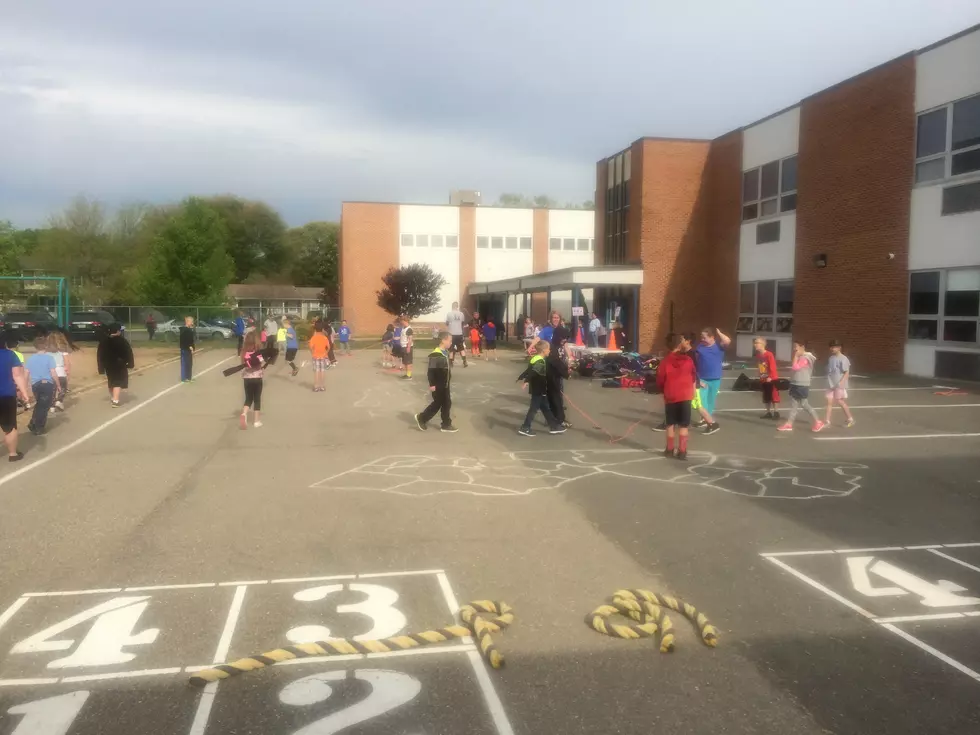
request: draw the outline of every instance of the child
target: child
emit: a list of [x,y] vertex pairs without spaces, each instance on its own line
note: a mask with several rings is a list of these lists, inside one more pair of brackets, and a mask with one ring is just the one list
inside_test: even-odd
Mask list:
[[703,396],[707,396],[710,391],[711,385],[702,378],[700,369],[702,354],[695,345],[701,346],[700,337],[693,333],[687,333],[685,337],[685,351],[694,361],[698,377],[694,398],[692,400],[692,411],[696,411],[701,419],[691,426],[705,427],[703,434],[709,435],[720,431],[720,426],[715,422],[709,409],[704,405],[705,401]]
[[[18,345],[17,337],[12,333],[7,333],[5,340],[6,349],[10,350],[19,361],[19,365],[23,367],[25,363],[24,355],[16,349]],[[31,404],[29,391],[23,391],[17,398],[17,408],[25,412],[31,408]],[[23,382],[27,385],[26,376]],[[0,349],[3,349],[4,345],[0,345]]]
[[781,416],[775,406],[781,401],[774,382],[778,378],[778,371],[775,357],[772,352],[767,349],[767,340],[761,337],[756,337],[753,341],[753,345],[756,355],[762,390],[762,399],[767,412],[761,418],[778,420]]
[[299,370],[295,363],[295,358],[298,351],[298,344],[297,335],[295,329],[288,318],[284,318],[283,323],[283,327],[285,331],[285,360],[291,369],[291,377],[298,375]]
[[23,362],[11,347],[10,342],[16,347],[16,341],[11,335],[5,336],[0,332],[0,431],[3,435],[3,441],[8,453],[8,462],[18,462],[24,458],[24,453],[18,450],[17,408],[19,395],[26,403],[28,390]]
[[402,353],[401,352],[401,336],[402,328],[401,316],[395,318],[392,335],[393,340],[392,345],[393,367],[399,370],[403,369],[401,362]]
[[410,325],[410,321],[408,315],[403,315],[401,319],[403,325],[400,338],[400,347],[401,359],[406,372],[402,379],[407,380],[412,380],[413,355],[414,339],[413,334],[413,330]]
[[[692,401],[696,391],[697,377],[694,362],[687,352],[690,348],[690,344],[682,334],[676,334],[671,341],[671,351],[659,364],[657,372],[657,384],[664,397],[665,406],[666,440],[665,456],[686,460],[689,429],[691,421]],[[677,433],[677,450],[675,456],[675,428]]]
[[181,383],[192,382],[193,354],[195,349],[196,335],[194,327],[194,319],[190,316],[185,316],[184,322],[184,326],[179,328],[180,367]]
[[471,344],[471,357],[479,357],[480,351],[479,352],[480,340],[480,330],[475,326],[471,326],[469,333]]
[[830,426],[832,410],[835,402],[841,406],[846,418],[846,425],[849,429],[854,426],[855,422],[846,400],[848,396],[847,389],[850,367],[850,361],[842,352],[842,343],[837,340],[832,340],[829,345],[831,354],[828,360],[827,375],[830,388],[826,393],[827,405],[825,421],[826,426]]
[[495,344],[496,342],[496,327],[492,319],[489,319],[483,326],[483,335],[485,342],[485,357],[488,361],[492,358],[495,362],[497,360]]
[[560,424],[552,412],[548,400],[547,359],[551,351],[551,344],[546,341],[540,341],[536,346],[536,354],[531,357],[527,368],[518,377],[517,381],[524,381],[524,386],[529,389],[530,397],[530,405],[523,423],[517,432],[523,436],[533,437],[532,423],[538,411],[542,413],[548,425],[550,434],[565,434],[566,428]]
[[99,375],[106,375],[112,408],[120,407],[121,389],[128,389],[128,370],[135,368],[132,347],[121,333],[123,329],[119,323],[114,323],[108,326],[108,335],[99,345],[97,352],[97,362]]
[[342,320],[342,324],[338,331],[338,339],[343,353],[347,356],[351,356],[351,352],[349,342],[351,335],[351,331],[346,320]]
[[383,368],[389,368],[393,367],[393,357],[392,353],[393,331],[394,328],[392,324],[387,324],[381,340],[383,350],[382,365]]
[[432,400],[428,407],[422,412],[415,415],[416,424],[420,430],[427,431],[427,424],[438,411],[441,415],[441,431],[447,433],[455,433],[458,429],[451,423],[451,397],[450,393],[451,375],[449,356],[449,350],[452,344],[452,335],[447,331],[439,331],[438,336],[438,343],[436,347],[429,355],[427,374]]
[[37,337],[34,342],[35,353],[28,357],[25,366],[35,399],[34,411],[28,427],[32,434],[39,435],[44,433],[48,412],[55,399],[59,380],[56,369],[55,359],[47,350],[48,337]]
[[335,351],[336,333],[329,321],[325,321],[323,332],[327,339],[329,347],[328,352],[328,367],[336,367],[337,361]]
[[287,330],[288,318],[283,317],[281,324],[278,328],[276,334],[276,349],[279,354],[285,354],[287,347]]
[[329,345],[329,341],[323,332],[323,321],[317,320],[314,326],[315,330],[308,343],[311,353],[314,375],[314,383],[313,392],[321,392],[325,391],[324,380],[326,367],[328,363]]
[[54,331],[47,337],[48,350],[55,359],[56,370],[59,378],[57,386],[53,409],[63,411],[65,407],[63,402],[68,390],[68,381],[71,369],[70,346],[66,337],[60,331]]
[[778,431],[792,431],[795,418],[801,408],[807,412],[813,419],[812,432],[818,432],[824,428],[824,423],[819,418],[816,412],[809,403],[808,398],[813,369],[816,359],[815,355],[806,351],[805,343],[801,340],[793,340],[793,359],[789,393],[791,400],[791,409],[785,423],[778,427]]
[[264,371],[266,360],[260,351],[262,347],[259,336],[254,331],[246,335],[243,343],[242,362],[246,366],[242,373],[245,398],[243,408],[239,418],[239,425],[242,430],[247,429],[247,415],[250,407],[253,411],[253,428],[260,428],[262,424],[260,418]]
[[569,370],[566,362],[561,356],[561,348],[557,344],[554,348],[550,349],[545,359],[546,369],[548,406],[558,423],[567,428],[571,428],[571,424],[566,419],[563,390],[563,381],[570,377]]

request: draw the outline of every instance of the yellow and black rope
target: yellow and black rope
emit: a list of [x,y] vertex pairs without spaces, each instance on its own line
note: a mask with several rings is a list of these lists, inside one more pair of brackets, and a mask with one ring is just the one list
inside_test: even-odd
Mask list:
[[[627,639],[650,638],[660,635],[660,650],[664,653],[673,652],[675,640],[672,623],[664,608],[679,612],[689,619],[698,629],[701,638],[705,645],[712,647],[717,645],[718,633],[715,627],[709,623],[708,619],[693,606],[674,597],[642,589],[623,589],[615,592],[610,600],[587,615],[585,621],[588,626],[605,635]],[[636,622],[616,623],[609,619],[615,614]]]
[[190,679],[190,685],[202,687],[210,683],[292,659],[322,656],[380,653],[410,649],[460,638],[473,637],[489,665],[496,669],[504,666],[504,658],[492,641],[491,634],[498,632],[512,623],[514,618],[511,607],[505,603],[485,600],[471,602],[460,609],[459,616],[464,625],[453,625],[438,629],[374,640],[335,639],[292,645],[254,655],[197,672]]

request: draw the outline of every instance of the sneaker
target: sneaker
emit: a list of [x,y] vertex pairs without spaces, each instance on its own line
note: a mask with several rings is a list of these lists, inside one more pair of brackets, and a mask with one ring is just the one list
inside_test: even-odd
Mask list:
[[49,409],[49,414],[54,414],[56,410],[53,406]]
[[674,450],[672,449],[664,449],[663,451],[663,455],[667,458],[673,458],[674,456]]
[[259,428],[263,426],[262,422],[257,420],[253,422],[253,428]]
[[239,426],[241,430],[247,430],[247,413],[241,413],[239,417]]
[[763,419],[773,419],[774,417],[773,413],[771,411],[767,411],[760,417]]
[[407,374],[400,377],[403,380],[412,380],[414,376],[408,375]]
[[65,409],[64,403],[61,401],[56,401],[53,407],[59,411],[64,411]]
[[455,433],[459,431],[454,425],[450,424],[449,426],[441,426],[440,431],[444,433]]
[[691,427],[694,428],[701,428],[707,425],[707,422],[702,419],[700,419],[696,421],[691,423]]
[[24,454],[19,451],[12,455],[8,455],[8,462],[16,462],[21,460],[24,458]]
[[523,436],[529,437],[533,437],[536,435],[532,429],[522,427],[518,429],[518,433]]
[[31,423],[33,422],[29,423],[27,429],[28,427],[29,432],[33,434],[35,431],[35,427],[33,423]]
[[548,429],[550,434],[561,434],[566,433],[567,429],[561,425]]
[[114,408],[119,408],[120,406],[120,402],[115,400],[111,400],[111,406]]
[[682,461],[686,461],[687,459],[687,451],[678,451],[676,455],[676,459]]
[[665,432],[667,427],[667,426],[665,421],[658,425],[652,426],[651,429],[657,432]]
[[291,372],[291,377],[295,377],[298,375],[299,371],[298,369],[294,368]]
[[855,419],[851,418],[846,421],[846,427],[849,428],[853,428],[855,424]]
[[777,431],[784,432],[793,432],[793,427],[790,423],[786,423],[781,425],[777,429]]
[[572,425],[571,423],[567,421],[563,421],[561,425],[567,429],[572,427]]
[[779,420],[780,419],[780,415],[779,411],[775,411],[772,415],[771,419],[775,420]]
[[707,427],[703,433],[706,435],[714,434],[720,431],[720,427],[718,423],[712,423],[707,425]]
[[824,427],[824,423],[823,422],[818,420],[813,426],[811,430],[813,431],[811,432],[817,433],[821,431]]
[[427,429],[427,424],[421,420],[421,414],[415,414],[414,417],[416,423],[419,430],[426,431]]

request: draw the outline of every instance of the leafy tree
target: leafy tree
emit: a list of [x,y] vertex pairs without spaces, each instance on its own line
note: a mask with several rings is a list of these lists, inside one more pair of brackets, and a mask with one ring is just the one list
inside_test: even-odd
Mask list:
[[286,233],[285,241],[290,263],[288,269],[291,284],[299,286],[320,286],[324,291],[322,303],[331,303],[336,299],[338,282],[338,246],[340,227],[338,223],[330,222],[311,222],[299,227],[290,229]]
[[559,206],[557,201],[546,195],[536,195],[532,201],[534,207],[541,208],[556,208]]
[[17,230],[10,221],[0,220],[0,276],[14,276],[19,275],[22,269],[21,259],[32,251],[36,244],[37,234],[35,230]]
[[411,318],[435,311],[441,304],[440,290],[446,283],[445,279],[425,264],[414,264],[398,268],[391,268],[382,279],[385,287],[377,292],[377,304],[388,313],[397,316],[405,313]]
[[[557,208],[560,206],[558,201],[547,195],[538,195],[531,197],[522,194],[512,193],[503,193],[498,198],[496,206],[516,208]],[[565,204],[565,208],[571,209],[594,210],[594,202],[589,200],[580,204],[572,203]]]
[[223,220],[228,234],[227,250],[234,262],[234,279],[238,282],[243,282],[253,275],[271,276],[281,272],[286,263],[287,255],[285,243],[286,226],[278,212],[263,202],[251,201],[229,195],[206,198],[205,203],[212,207]]
[[153,237],[146,262],[140,268],[136,290],[143,303],[169,305],[219,304],[224,302],[225,290],[234,273],[234,262],[225,249],[230,235],[221,215],[200,198],[189,198],[173,211],[158,233]]

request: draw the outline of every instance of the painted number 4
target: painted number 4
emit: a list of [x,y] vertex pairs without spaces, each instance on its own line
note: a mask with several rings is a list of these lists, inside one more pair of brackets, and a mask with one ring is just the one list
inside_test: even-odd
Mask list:
[[[932,608],[966,606],[980,604],[980,597],[959,596],[968,589],[945,579],[934,583],[906,571],[884,560],[876,560],[871,556],[848,557],[847,563],[853,587],[858,592],[869,597],[901,596],[910,594],[918,596],[922,605]],[[872,583],[872,575],[892,584],[877,587]]]

